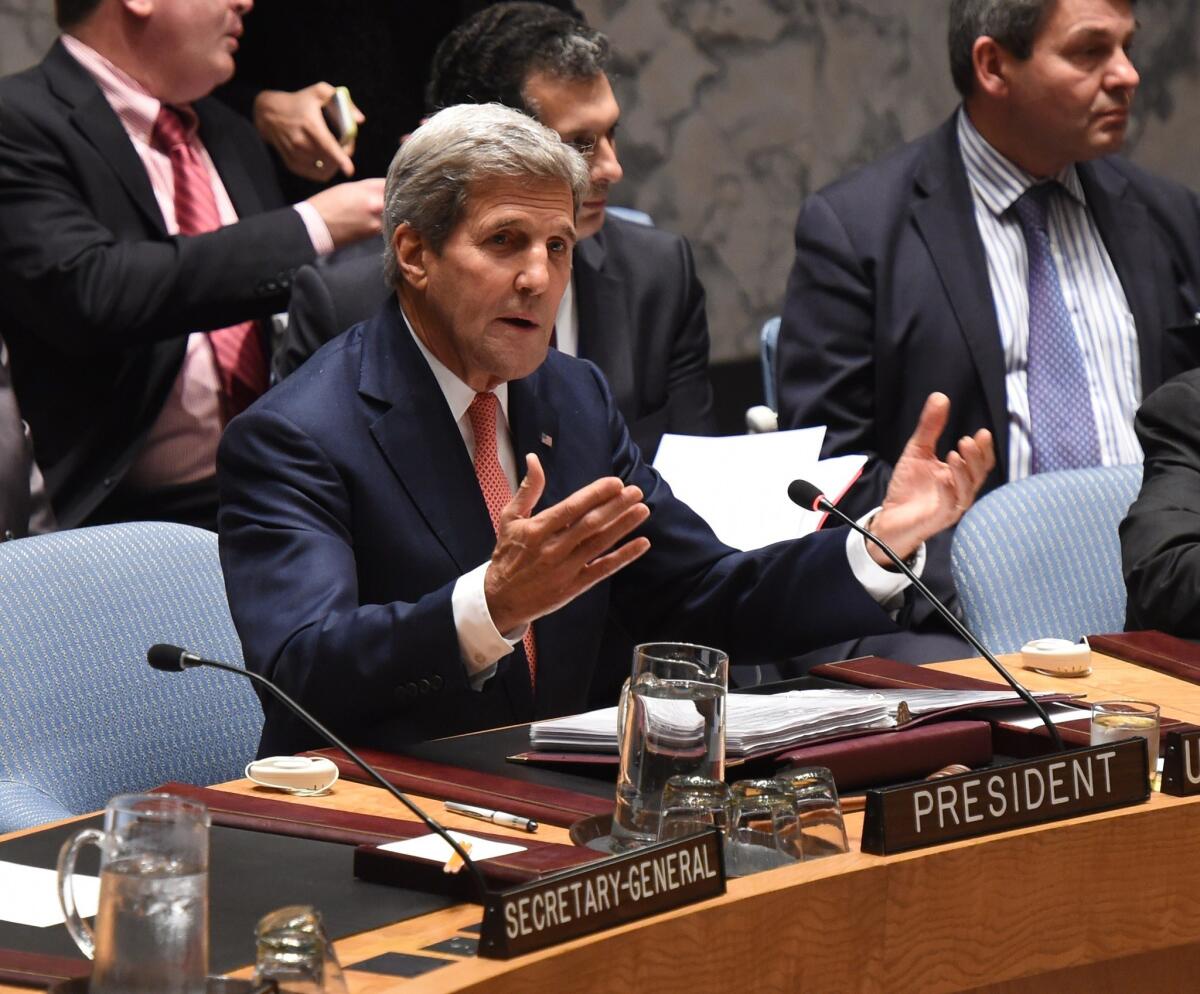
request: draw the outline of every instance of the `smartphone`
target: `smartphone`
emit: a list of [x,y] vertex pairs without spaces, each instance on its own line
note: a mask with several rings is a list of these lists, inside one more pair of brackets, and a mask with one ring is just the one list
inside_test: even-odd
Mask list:
[[357,134],[357,124],[352,109],[352,104],[348,87],[338,85],[333,96],[322,108],[324,118],[331,132],[342,147],[349,147],[355,141]]

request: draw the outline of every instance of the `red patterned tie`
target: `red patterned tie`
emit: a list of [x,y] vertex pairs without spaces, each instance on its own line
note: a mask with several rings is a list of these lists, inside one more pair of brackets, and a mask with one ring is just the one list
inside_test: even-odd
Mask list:
[[[163,104],[160,109],[151,134],[151,146],[168,156],[172,166],[176,218],[180,235],[194,235],[212,231],[222,226],[208,168],[190,141],[197,128],[196,116],[190,107],[173,107]],[[244,409],[267,389],[268,383],[267,360],[256,322],[248,321],[237,325],[208,332],[208,336],[220,375],[225,398],[226,416],[230,417]]]
[[[493,393],[477,393],[467,411],[475,440],[474,467],[494,528],[498,533],[501,511],[512,498],[511,487],[498,458],[497,437],[498,401]],[[531,623],[522,639],[528,664],[531,686],[536,684],[536,647],[533,628]]]

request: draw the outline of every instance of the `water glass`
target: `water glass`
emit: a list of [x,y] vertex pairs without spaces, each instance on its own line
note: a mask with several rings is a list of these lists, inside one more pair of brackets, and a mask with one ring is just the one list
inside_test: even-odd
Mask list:
[[[103,830],[90,828],[78,831],[63,844],[58,863],[58,890],[69,933],[84,954],[95,961],[88,990],[93,994],[205,994],[208,968],[208,857],[209,813],[203,804],[165,794],[133,794],[114,797],[105,808]],[[78,915],[73,889],[76,859],[82,846],[91,843],[100,849],[100,895],[95,932]]]
[[725,726],[728,656],[720,650],[686,643],[649,643],[635,647],[628,694],[621,711],[623,718],[620,734],[620,762],[612,834],[613,848],[620,852],[653,843],[658,835],[662,793],[668,778],[684,774],[722,781],[724,773]]
[[799,846],[802,859],[809,860],[847,852],[849,848],[841,807],[832,772],[826,767],[810,766],[785,770],[778,777],[790,786],[795,796],[799,830]]
[[789,784],[777,779],[738,780],[731,788],[730,816],[725,847],[727,874],[734,876],[742,876],[795,862],[801,858],[798,820],[795,796]]
[[696,776],[673,776],[668,779],[663,790],[657,840],[662,842],[714,828],[724,832],[727,823],[730,795],[728,786],[722,781]]
[[1092,703],[1090,729],[1090,745],[1098,745],[1139,735],[1147,740],[1148,764],[1148,775],[1152,780],[1157,770],[1159,751],[1159,728],[1160,710],[1158,705],[1140,701],[1124,700]]
[[310,906],[288,906],[269,913],[261,918],[256,927],[256,955],[255,982],[275,981],[280,992],[288,994],[347,994],[347,987],[337,956],[323,928],[319,913]]

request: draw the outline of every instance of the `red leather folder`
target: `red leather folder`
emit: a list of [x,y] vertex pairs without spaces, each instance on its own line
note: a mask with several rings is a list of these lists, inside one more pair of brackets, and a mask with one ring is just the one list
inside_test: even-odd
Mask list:
[[985,766],[993,759],[992,728],[987,721],[947,721],[835,741],[797,747],[780,754],[776,759],[780,764],[825,766],[830,769],[840,792],[922,778],[950,764],[958,763],[971,767]]
[[1095,651],[1164,673],[1194,684],[1200,684],[1200,644],[1181,639],[1159,631],[1147,630],[1143,631],[1092,635],[1088,636],[1088,642]]
[[[862,686],[882,689],[911,687],[916,689],[1009,690],[1007,684],[982,680],[927,667],[918,666],[880,657],[870,656],[838,663],[823,664],[812,669],[813,674]],[[989,719],[993,725],[993,747],[997,753],[1022,758],[1043,754],[1052,748],[1048,731],[1042,725],[1026,728],[1004,721],[1002,709],[995,709],[995,717]],[[1065,745],[1080,746],[1089,744],[1089,720],[1085,719],[1058,723],[1057,727]],[[1163,715],[1160,719],[1160,749],[1165,748],[1166,733],[1191,727],[1189,723]],[[1039,698],[1043,703],[1066,701],[1077,695],[1065,694]],[[1103,651],[1089,638],[1093,648]]]
[[8,949],[0,949],[0,982],[22,986],[45,989],[67,980],[90,976],[92,963],[87,960]]
[[[438,799],[483,806],[527,817],[548,824],[567,828],[583,818],[612,813],[614,801],[560,788],[537,784],[451,765],[365,748],[357,751],[392,784],[402,790]],[[308,753],[331,759],[338,767],[342,777],[356,782],[370,782],[362,771],[339,750],[329,748]]]
[[[159,790],[201,801],[207,806],[214,824],[359,846],[368,846],[430,834],[428,827],[417,820],[405,820],[284,801],[268,796],[244,795],[178,783],[167,783]],[[535,835],[517,838],[492,834],[472,828],[469,834],[495,841],[522,845],[525,851],[483,861],[479,865],[489,881],[504,886],[535,879],[541,876],[600,858],[601,854],[590,849],[539,840]],[[387,852],[379,854],[385,859],[407,862],[411,857]]]

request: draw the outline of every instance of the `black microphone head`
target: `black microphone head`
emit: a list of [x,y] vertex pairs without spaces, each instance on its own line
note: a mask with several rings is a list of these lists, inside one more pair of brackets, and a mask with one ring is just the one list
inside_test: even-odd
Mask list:
[[805,509],[818,510],[818,502],[825,496],[820,489],[808,481],[797,479],[789,484],[787,492],[790,500]]
[[183,659],[187,651],[177,646],[166,644],[155,644],[147,651],[147,661],[155,669],[165,671],[181,671],[185,668]]

